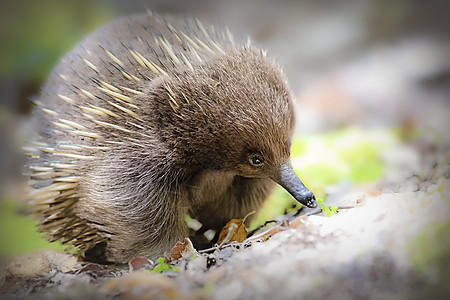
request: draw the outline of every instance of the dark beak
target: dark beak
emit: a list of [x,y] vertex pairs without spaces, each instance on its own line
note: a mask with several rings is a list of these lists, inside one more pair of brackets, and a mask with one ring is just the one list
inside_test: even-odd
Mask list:
[[272,175],[271,178],[273,180],[281,186],[293,196],[297,201],[306,206],[310,208],[314,208],[318,206],[316,199],[314,195],[303,183],[293,170],[291,165],[288,163],[281,165],[279,171]]

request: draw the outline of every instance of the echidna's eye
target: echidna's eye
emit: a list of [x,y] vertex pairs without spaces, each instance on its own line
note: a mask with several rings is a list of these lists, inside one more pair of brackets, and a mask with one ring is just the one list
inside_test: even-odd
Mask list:
[[264,160],[261,155],[258,154],[254,154],[249,156],[249,162],[252,166],[257,167],[263,166]]

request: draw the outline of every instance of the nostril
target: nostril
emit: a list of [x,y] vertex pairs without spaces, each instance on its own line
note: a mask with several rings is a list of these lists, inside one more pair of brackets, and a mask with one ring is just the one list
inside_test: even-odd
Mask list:
[[306,196],[305,198],[306,202],[306,206],[310,208],[314,208],[318,206],[315,196],[312,192],[309,192]]

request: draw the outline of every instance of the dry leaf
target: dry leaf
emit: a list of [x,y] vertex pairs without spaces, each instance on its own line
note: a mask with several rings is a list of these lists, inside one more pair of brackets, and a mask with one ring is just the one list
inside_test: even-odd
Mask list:
[[246,215],[243,219],[232,219],[223,227],[221,232],[219,236],[218,243],[220,245],[228,243],[235,241],[241,244],[247,236],[248,232],[245,226],[245,221],[247,217],[255,213],[257,211],[252,211]]
[[136,257],[128,262],[130,272],[131,272],[147,268],[148,267],[153,265],[154,263],[150,260],[144,257]]
[[180,242],[178,241],[174,247],[170,250],[169,257],[173,260],[177,260],[183,257],[189,257],[194,255],[198,253],[197,252],[189,238],[185,238],[184,242]]
[[227,223],[223,228],[219,236],[218,243],[219,244],[229,243],[235,241],[240,243],[244,241],[244,240],[247,236],[248,233],[245,226],[244,221],[243,219],[233,219]]

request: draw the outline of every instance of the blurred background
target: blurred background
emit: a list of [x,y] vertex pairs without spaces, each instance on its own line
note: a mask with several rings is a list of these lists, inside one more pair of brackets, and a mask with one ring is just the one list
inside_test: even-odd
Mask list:
[[[250,36],[254,43],[268,50],[269,55],[277,58],[283,68],[298,102],[298,129],[293,151],[295,164],[304,181],[321,197],[327,196],[326,187],[345,181],[362,184],[387,178],[385,160],[381,161],[380,152],[383,148],[392,146],[392,138],[404,142],[419,141],[424,150],[446,146],[449,140],[450,96],[450,3],[446,1],[420,1],[414,0],[384,1],[366,0],[344,1],[223,1],[216,0],[192,1],[175,0],[104,1],[17,0],[0,3],[0,233],[1,255],[27,251],[26,240],[33,234],[34,222],[12,213],[17,209],[13,202],[21,197],[23,191],[21,142],[25,137],[23,128],[31,113],[30,98],[38,96],[40,88],[59,59],[87,34],[116,17],[149,9],[157,13],[199,17],[206,22],[210,19],[227,25],[235,35],[243,37]],[[403,165],[410,166],[417,162],[408,160],[408,152],[400,153]],[[433,160],[433,164],[441,163],[448,167],[448,155],[443,161]],[[12,228],[21,221],[24,229]],[[396,178],[399,186],[406,175]],[[448,170],[442,173],[448,178]]]

